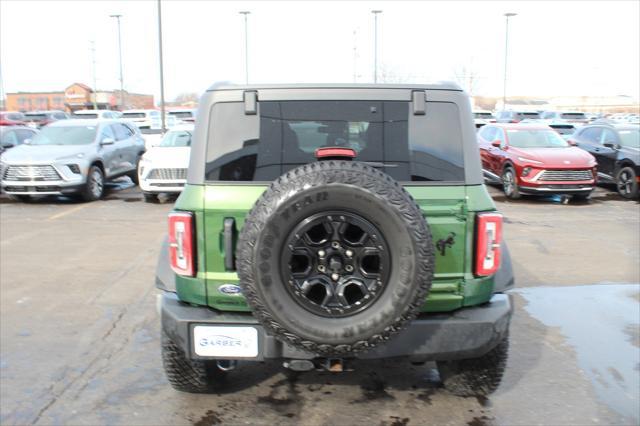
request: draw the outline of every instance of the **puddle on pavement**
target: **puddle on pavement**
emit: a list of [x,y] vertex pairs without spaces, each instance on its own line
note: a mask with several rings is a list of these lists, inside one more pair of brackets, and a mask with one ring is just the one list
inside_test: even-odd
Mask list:
[[615,411],[626,417],[639,421],[638,402],[640,398],[640,373],[639,369],[640,351],[638,347],[638,332],[640,325],[640,284],[605,284],[570,287],[536,287],[513,290],[525,298],[528,303],[524,308],[528,313],[549,327],[559,327],[569,344],[575,349],[580,367],[590,380],[599,399]]

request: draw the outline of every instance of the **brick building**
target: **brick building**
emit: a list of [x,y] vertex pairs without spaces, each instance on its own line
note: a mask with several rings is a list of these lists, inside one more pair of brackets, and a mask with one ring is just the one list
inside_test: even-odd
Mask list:
[[92,88],[81,83],[74,83],[63,91],[55,92],[27,92],[7,93],[5,109],[12,111],[61,110],[71,112],[81,109],[92,109],[96,106],[100,109],[116,110],[137,109],[151,109],[155,107],[153,95],[140,94],[124,92],[124,108],[120,104],[120,90],[95,92]]

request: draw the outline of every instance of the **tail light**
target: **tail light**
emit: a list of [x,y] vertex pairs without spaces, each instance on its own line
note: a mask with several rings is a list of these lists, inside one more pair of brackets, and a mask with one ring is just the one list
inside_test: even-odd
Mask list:
[[186,276],[195,276],[195,227],[193,214],[189,212],[171,212],[169,215],[169,254],[171,267],[176,274]]
[[500,245],[502,236],[502,215],[498,213],[481,213],[477,215],[476,226],[476,253],[475,276],[488,276],[493,274],[500,268],[501,254],[501,249]]

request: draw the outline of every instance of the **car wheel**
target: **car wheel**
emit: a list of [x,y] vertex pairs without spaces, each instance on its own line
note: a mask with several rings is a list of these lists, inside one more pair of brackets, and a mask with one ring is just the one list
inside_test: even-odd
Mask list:
[[194,360],[187,358],[184,352],[179,346],[174,343],[164,330],[161,331],[161,349],[163,366],[167,378],[172,387],[179,391],[193,393],[207,393],[215,390],[223,381],[225,377],[225,372],[218,367],[215,361]]
[[434,265],[434,252],[430,230],[418,206],[408,193],[388,175],[361,163],[342,161],[323,161],[302,166],[287,173],[271,184],[248,215],[239,237],[236,262],[243,292],[256,317],[269,332],[280,340],[305,351],[325,356],[347,356],[382,344],[404,328],[418,313],[431,287]]
[[576,201],[588,201],[590,198],[592,194],[591,190],[590,192],[586,193],[576,194],[572,196],[572,199]]
[[517,182],[517,179],[515,171],[512,167],[506,167],[503,172],[502,177],[503,190],[506,196],[511,199],[517,199],[521,197]]
[[10,199],[15,200],[13,201],[23,202],[27,203],[32,201],[32,197],[29,195],[9,195]]
[[92,165],[89,169],[86,183],[81,193],[82,198],[86,201],[93,201],[97,200],[101,198],[104,192],[104,175],[101,168],[96,165]]
[[158,201],[157,194],[147,192],[143,192],[144,201],[148,203],[154,203]]
[[127,175],[132,181],[136,186],[139,186],[139,175],[138,173],[139,169],[139,165],[141,157],[140,154],[137,158],[136,162],[136,166],[134,170],[128,173]]
[[616,176],[616,182],[618,193],[623,197],[629,199],[636,197],[638,193],[638,185],[636,173],[632,167],[626,166],[619,170]]
[[507,336],[493,349],[483,356],[476,358],[459,360],[439,361],[436,363],[439,374],[445,388],[451,393],[458,396],[487,396],[494,392],[498,387],[503,377],[506,366],[508,356],[509,338]]

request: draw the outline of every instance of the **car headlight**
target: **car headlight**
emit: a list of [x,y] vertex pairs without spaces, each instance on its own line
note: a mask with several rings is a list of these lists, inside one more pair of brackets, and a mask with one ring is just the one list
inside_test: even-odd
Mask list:
[[535,164],[543,164],[543,162],[536,160],[531,159],[524,157],[518,157],[518,160],[524,162]]

